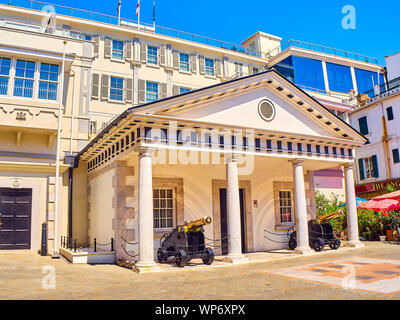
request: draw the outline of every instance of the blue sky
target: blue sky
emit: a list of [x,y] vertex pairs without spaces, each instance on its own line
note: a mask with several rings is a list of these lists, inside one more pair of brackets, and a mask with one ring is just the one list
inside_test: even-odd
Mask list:
[[[400,52],[399,25],[400,0],[377,0],[316,1],[312,0],[302,1],[232,0],[228,1],[204,0],[200,1],[188,0],[156,0],[156,24],[239,44],[243,40],[257,31],[261,31],[282,37],[285,40],[294,39],[328,46],[378,58],[380,63],[384,65],[384,57]],[[49,2],[115,15],[118,0],[101,1],[97,0],[50,0]],[[356,30],[342,29],[342,20],[344,16],[341,12],[344,5],[352,5],[356,10]],[[136,19],[135,13],[137,0],[122,0],[122,17]],[[152,12],[153,0],[141,0],[141,21],[152,23]]]

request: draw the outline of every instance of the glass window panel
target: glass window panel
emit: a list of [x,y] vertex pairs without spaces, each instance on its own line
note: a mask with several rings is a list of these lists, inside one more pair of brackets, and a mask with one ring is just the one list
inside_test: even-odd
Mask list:
[[326,65],[329,85],[329,89],[332,91],[347,93],[353,89],[353,85],[352,80],[351,71],[350,67],[332,63],[327,62]]
[[122,101],[123,99],[123,80],[122,78],[110,77],[110,98],[111,100]]
[[148,46],[147,57],[147,62],[151,64],[158,64],[158,48],[154,46]]
[[366,70],[355,68],[355,74],[357,86],[358,93],[363,93],[367,94],[371,97],[375,96],[374,91],[374,85],[383,85],[384,88],[384,76],[380,73],[378,77],[378,73]]
[[112,42],[112,58],[122,60],[123,58],[123,43],[122,41],[114,40]]
[[295,56],[293,56],[294,81],[298,85],[306,89],[325,92],[324,75],[323,77],[322,61],[318,60]]
[[149,102],[155,101],[158,100],[158,83],[154,82],[147,81],[146,84],[146,101]]

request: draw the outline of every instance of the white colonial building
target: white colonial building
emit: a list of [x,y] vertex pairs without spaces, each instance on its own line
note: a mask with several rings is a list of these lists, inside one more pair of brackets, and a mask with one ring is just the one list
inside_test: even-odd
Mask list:
[[[310,253],[307,226],[308,220],[315,216],[314,188],[311,177],[314,171],[341,166],[344,171],[349,233],[348,245],[359,245],[353,173],[353,150],[367,142],[364,137],[318,102],[275,71],[267,71],[128,109],[97,135],[79,154],[79,167],[86,170],[77,179],[88,183],[89,238],[105,243],[112,237],[116,240],[117,259],[126,259],[138,252],[136,267],[140,272],[155,267],[154,256],[161,236],[177,225],[208,215],[213,219],[212,225],[205,226],[207,238],[218,239],[227,235],[227,248],[217,249],[217,254],[227,254],[227,260],[235,263],[246,261],[242,253],[287,248],[286,230],[295,223],[298,234],[297,252]],[[280,234],[281,245],[270,241],[264,237],[266,229]],[[127,244],[122,239],[137,239],[138,246]]]

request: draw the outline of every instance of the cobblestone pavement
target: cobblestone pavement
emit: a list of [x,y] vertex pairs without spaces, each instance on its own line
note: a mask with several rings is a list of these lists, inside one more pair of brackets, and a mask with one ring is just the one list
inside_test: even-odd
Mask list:
[[[137,274],[128,269],[113,265],[77,265],[70,264],[64,260],[19,253],[0,253],[0,299],[161,299],[210,299],[214,300],[227,299],[400,299],[400,293],[390,294],[379,294],[367,291],[348,289],[306,280],[295,279],[276,274],[268,273],[276,269],[293,267],[302,265],[352,257],[365,257],[379,259],[400,260],[400,245],[377,243],[367,243],[366,247],[350,250],[332,251],[322,255],[303,256],[289,259],[243,265],[221,267],[171,271],[157,273]],[[56,278],[55,289],[42,289],[43,279],[52,267],[54,267]]]

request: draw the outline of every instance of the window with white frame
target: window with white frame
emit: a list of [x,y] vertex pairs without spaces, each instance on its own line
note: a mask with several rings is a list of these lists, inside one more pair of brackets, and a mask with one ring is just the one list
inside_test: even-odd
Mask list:
[[173,189],[165,188],[158,189],[153,189],[153,202],[154,224],[154,228],[160,229],[161,228],[172,228],[174,224],[174,210],[175,212],[173,197]]
[[9,77],[10,76],[11,60],[10,58],[4,58],[0,57],[0,95],[7,95],[8,91]]
[[13,95],[15,96],[33,98],[34,73],[35,75],[35,62],[22,60],[17,60],[16,63],[15,75],[14,84],[14,91]]
[[123,88],[124,90],[123,82],[123,78],[111,77],[110,78],[110,100],[119,101],[123,101]]
[[205,74],[209,76],[214,76],[214,61],[213,59],[205,58]]
[[147,50],[147,61],[148,63],[157,65],[158,63],[158,48],[156,46],[152,46],[148,45]]
[[153,82],[147,81],[146,84],[146,102],[150,102],[158,100],[158,84],[157,82]]
[[280,190],[279,193],[279,200],[280,216],[280,220],[282,224],[289,223],[293,222],[292,221],[293,204],[292,201],[292,192],[289,190]]
[[58,82],[59,66],[53,64],[41,63],[40,66],[39,88],[38,97],[40,99],[57,100],[57,92]]
[[91,134],[95,134],[97,131],[97,121],[90,121],[89,133]]
[[112,43],[112,58],[114,59],[123,60],[123,54],[124,46],[123,41],[115,40],[113,40]]
[[179,69],[183,71],[189,71],[189,54],[184,53],[180,53],[179,56]]
[[368,158],[364,158],[365,174],[365,179],[374,178],[374,169],[372,157],[366,157]]

